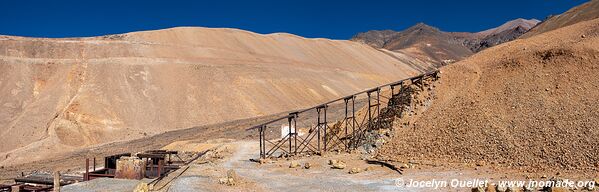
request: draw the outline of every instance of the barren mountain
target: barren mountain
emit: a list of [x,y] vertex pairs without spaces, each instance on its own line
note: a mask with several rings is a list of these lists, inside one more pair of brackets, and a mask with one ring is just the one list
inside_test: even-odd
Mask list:
[[132,33],[99,37],[55,39],[0,36],[0,45],[0,165],[18,164],[46,158],[83,147],[121,140],[129,140],[172,130],[276,113],[306,107],[377,85],[418,74],[432,66],[400,53],[388,53],[356,42],[321,39],[309,39],[282,33],[262,35],[236,29],[174,28],[163,30]]
[[526,38],[531,37],[535,35],[567,26],[583,21],[591,20],[599,18],[599,0],[592,0],[588,2],[573,8],[564,13],[558,15],[552,16],[541,23],[537,26],[532,29],[526,34],[521,37]]
[[464,40],[466,45],[474,52],[478,52],[484,49],[506,42],[513,40],[523,35],[540,22],[539,20],[533,19],[528,20],[519,18],[508,22],[498,27],[491,29],[467,35]]
[[460,60],[472,54],[470,50],[459,42],[449,33],[441,31],[439,29],[430,26],[423,23],[419,23],[403,31],[397,32],[391,30],[377,31],[376,30],[358,34],[350,39],[353,41],[364,43],[372,46],[376,48],[380,48],[412,55],[428,62],[433,63],[439,66],[444,63],[457,60]]
[[502,33],[506,31],[509,31],[513,30],[517,28],[521,28],[525,30],[529,30],[538,24],[540,21],[536,19],[530,19],[530,20],[519,18],[514,20],[505,23],[498,27],[479,32],[476,33],[477,35],[482,37],[489,36]]
[[523,19],[515,19],[495,28],[475,33],[463,32],[445,32],[433,27],[420,23],[405,30],[398,32],[391,30],[384,30],[380,31],[374,30],[358,34],[350,40],[360,42],[375,47],[413,55],[425,61],[436,64],[438,66],[463,59],[483,49],[505,42],[510,41],[518,37],[541,21],[534,19],[529,20]]
[[599,72],[599,18],[568,26],[524,39],[519,39],[493,47],[478,53],[464,60],[441,69],[442,75],[434,90],[435,97],[430,104],[418,106],[419,113],[414,117],[414,123],[406,126],[397,126],[395,136],[381,151],[380,156],[390,159],[414,159],[447,163],[466,163],[472,165],[494,165],[511,168],[521,168],[528,173],[540,170],[561,171],[565,170],[580,171],[586,175],[594,177],[599,169],[599,131],[596,127],[599,123],[599,81],[596,77]]

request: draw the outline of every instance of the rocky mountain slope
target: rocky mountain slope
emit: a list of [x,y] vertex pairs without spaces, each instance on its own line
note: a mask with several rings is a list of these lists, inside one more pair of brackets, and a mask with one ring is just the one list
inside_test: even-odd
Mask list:
[[310,106],[384,83],[418,74],[432,66],[401,53],[389,53],[360,43],[322,39],[309,39],[282,33],[264,35],[233,29],[187,28],[174,28],[164,30],[140,32],[99,37],[55,39],[0,36],[0,153],[0,165],[18,164],[43,159],[67,151],[109,142],[134,139],[167,131],[276,113]]
[[573,8],[564,13],[558,15],[552,16],[541,23],[537,26],[532,29],[526,34],[521,37],[526,38],[531,37],[535,35],[567,26],[583,21],[591,20],[599,18],[599,0],[592,0],[588,2]]
[[427,62],[440,66],[444,63],[462,59],[472,54],[472,51],[466,47],[449,33],[441,31],[434,27],[421,23],[419,23],[401,32],[397,32],[389,30],[379,31],[374,30],[358,34],[350,39],[353,41],[360,42],[381,49],[385,49],[397,52],[409,54],[419,58]]
[[501,43],[513,40],[526,32],[540,21],[533,19],[529,20],[523,19],[517,19],[508,22],[498,27],[491,29],[475,33],[463,32],[445,32],[431,26],[421,23],[415,25],[403,31],[398,32],[390,30],[385,30],[379,31],[375,30],[357,34],[350,40],[363,43],[381,49],[385,49],[412,55],[430,63],[440,66],[455,61],[463,59],[481,50]]
[[519,18],[508,22],[498,27],[491,29],[475,33],[471,33],[463,38],[466,46],[474,52],[478,52],[484,49],[506,42],[513,40],[521,36],[542,21],[534,19],[527,20]]
[[464,60],[441,69],[442,75],[434,90],[436,97],[428,104],[417,107],[413,124],[396,127],[394,137],[378,154],[385,159],[413,159],[445,163],[466,163],[472,165],[491,165],[510,168],[518,168],[530,172],[541,170],[560,171],[568,170],[581,172],[593,178],[599,169],[599,131],[596,127],[599,123],[599,80],[595,77],[599,72],[599,18],[554,30],[524,39],[519,39],[487,49]]

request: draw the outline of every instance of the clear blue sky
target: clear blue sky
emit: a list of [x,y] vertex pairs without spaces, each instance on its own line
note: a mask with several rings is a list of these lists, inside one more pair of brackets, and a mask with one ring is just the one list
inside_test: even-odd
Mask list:
[[446,31],[479,31],[497,26],[509,20],[517,18],[536,18],[542,20],[548,15],[561,13],[576,5],[586,2],[586,0],[524,0],[474,1],[454,0],[432,1],[421,0],[405,1],[314,1],[310,0],[298,1],[238,1],[216,0],[205,1],[155,0],[122,1],[114,0],[93,1],[79,0],[3,0],[0,15],[0,34],[39,37],[74,37],[93,36],[183,26],[225,27],[242,29],[262,33],[286,32],[308,37],[320,37],[338,39],[348,39],[356,33],[376,29],[385,29],[402,30],[418,22],[423,22]]

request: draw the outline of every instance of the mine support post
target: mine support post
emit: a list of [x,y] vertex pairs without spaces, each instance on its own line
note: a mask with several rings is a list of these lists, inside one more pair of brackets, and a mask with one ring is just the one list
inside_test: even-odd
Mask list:
[[[294,113],[290,113],[288,118],[288,122],[289,128],[288,126],[289,144],[289,153],[291,154],[293,150],[294,155],[295,154],[297,153],[297,130],[296,124],[297,126],[296,119],[298,116],[298,112],[292,112]],[[293,136],[293,140],[292,138]]]
[[376,127],[377,125],[376,129],[380,129],[381,127],[381,122],[380,118],[381,120],[380,113],[380,87],[376,88],[377,99],[377,103],[376,106],[377,112],[376,117],[377,115]]
[[[322,154],[321,143],[321,132],[323,129],[323,125],[327,126],[326,125],[324,121],[323,123],[324,118],[322,118],[322,114],[323,116],[325,112],[326,114],[326,106],[324,105],[316,108],[318,117],[317,118],[317,124],[316,128],[317,134],[317,145],[318,153],[321,154]],[[326,136],[326,131],[325,133],[325,138]],[[324,140],[325,142],[327,141],[325,140]]]
[[[355,118],[354,105],[355,95],[354,95],[344,98],[345,108],[345,137],[348,138],[349,133],[348,132],[348,127],[350,126],[350,122],[348,121],[351,121],[351,125],[352,133],[355,128]],[[350,150],[350,146],[351,144],[349,139],[347,139],[345,141],[346,150]],[[350,99],[351,101],[351,115],[350,117],[349,110],[350,106],[349,105]]]
[[356,125],[355,110],[355,100],[356,96],[354,94],[351,98],[352,102],[352,135],[355,135],[353,134],[355,129],[356,129]]
[[59,171],[55,171],[53,175],[54,178],[53,183],[53,191],[56,192],[60,192],[60,175]]
[[260,158],[265,158],[264,151],[264,129],[265,125],[261,125],[259,128],[259,136]]
[[89,158],[86,158],[85,169],[84,181],[88,181],[89,179]]
[[295,149],[294,150],[294,154],[297,154],[298,147],[297,140],[299,134],[298,133],[297,122],[298,114],[297,111],[294,115],[293,119],[294,135],[294,145]]
[[368,108],[367,112],[368,110],[367,116],[368,114],[368,128],[372,127],[371,126],[371,119],[372,121],[371,116],[371,92],[369,92],[371,91],[367,92],[368,102]]
[[163,162],[164,160],[163,159],[159,159],[158,161],[157,172],[157,178],[160,178],[161,177]]

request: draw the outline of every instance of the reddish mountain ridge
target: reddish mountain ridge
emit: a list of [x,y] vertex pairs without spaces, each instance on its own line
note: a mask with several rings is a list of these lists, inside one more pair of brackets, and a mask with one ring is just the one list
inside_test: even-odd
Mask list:
[[380,49],[385,49],[414,56],[422,60],[439,66],[466,58],[476,52],[495,45],[515,39],[526,32],[541,21],[534,19],[515,19],[504,24],[498,27],[475,33],[463,32],[445,32],[423,23],[419,23],[405,30],[398,32],[391,30],[384,30],[380,31],[374,30],[358,34],[351,38],[352,41],[360,42]]

